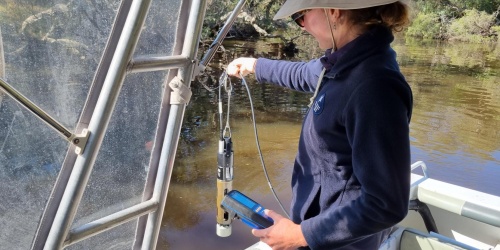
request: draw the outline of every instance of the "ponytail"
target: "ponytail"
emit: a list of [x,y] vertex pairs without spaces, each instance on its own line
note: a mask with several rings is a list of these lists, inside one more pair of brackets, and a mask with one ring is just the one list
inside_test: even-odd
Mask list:
[[347,10],[348,19],[355,25],[371,26],[374,25],[382,25],[387,27],[393,31],[397,32],[402,31],[405,26],[409,23],[409,7],[405,4],[398,0],[397,2],[385,5],[361,9]]

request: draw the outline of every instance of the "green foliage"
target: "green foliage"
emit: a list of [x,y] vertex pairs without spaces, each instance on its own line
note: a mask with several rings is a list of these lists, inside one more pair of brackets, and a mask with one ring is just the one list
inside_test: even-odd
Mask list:
[[456,40],[477,43],[495,41],[499,34],[493,29],[500,7],[500,0],[415,0],[414,7],[415,17],[406,34],[407,36],[412,37],[440,39],[447,40]]
[[[288,20],[273,20],[274,16],[285,0],[276,1],[274,0],[247,0],[245,5],[239,17],[235,22],[233,28],[244,31],[246,29],[250,26],[256,25],[270,34],[281,33],[279,34],[285,37],[294,37],[301,33],[301,30],[294,24]],[[203,32],[203,38],[213,38],[224,24],[226,20],[238,2],[237,0],[232,0],[230,1],[212,1],[206,12],[206,17]]]
[[464,16],[460,18],[454,20],[450,25],[448,29],[449,40],[454,40],[477,43],[489,42],[493,41],[497,37],[493,36],[494,32],[491,30],[492,26],[492,22],[494,18],[491,14],[487,14],[486,12],[473,9],[471,10],[466,10]]
[[[497,39],[500,35],[500,26],[492,26],[491,29],[492,33],[496,36],[497,36]],[[500,39],[497,40],[500,42]]]
[[500,5],[500,0],[449,0],[450,4],[461,10],[474,9],[481,11],[485,11],[486,13],[490,13],[490,14],[497,10],[497,9]]
[[[492,29],[495,19],[494,15],[498,15],[498,11],[500,7],[500,0],[415,0],[411,3],[413,15],[412,22],[406,32],[407,37],[412,37],[428,39],[457,40],[471,42],[481,42],[494,41],[498,38],[499,32]],[[258,0],[247,0],[244,10],[246,17],[251,17],[252,21],[242,18],[237,19],[233,29],[239,31],[244,34],[253,26],[257,26],[263,29],[271,35],[278,35],[288,40],[293,40],[293,37],[299,37],[302,31],[296,27],[293,23],[288,20],[281,20],[275,21],[271,19],[285,0],[278,1],[268,0],[256,1]],[[208,38],[214,37],[223,25],[234,7],[238,1],[236,0],[231,0],[231,2],[225,1],[213,1],[207,11],[207,16],[204,28],[203,37]]]
[[433,13],[438,14],[443,17],[450,18],[452,18],[460,14],[460,10],[454,6],[450,4],[448,0],[416,0],[414,3],[414,11],[418,13]]
[[410,27],[407,28],[406,34],[407,36],[416,37],[427,39],[434,39],[442,37],[442,33],[441,31],[442,27],[442,23],[438,14],[434,13],[424,13],[422,12],[417,14]]
[[272,20],[275,14],[279,9],[283,1],[263,0],[262,1],[256,0],[248,1],[246,2],[248,3],[247,8],[249,14],[256,17],[256,23],[261,27],[267,30],[275,30],[277,26],[276,21]]
[[451,17],[459,15],[465,10],[470,9],[476,9],[480,11],[484,11],[491,14],[497,10],[500,5],[500,0],[415,0],[414,4],[418,12],[422,11],[427,13],[432,12],[444,12],[446,15]]
[[221,20],[221,16],[226,14],[230,12],[230,9],[234,8],[235,4],[231,3],[227,1],[209,1],[207,9],[205,16],[204,26],[202,32],[202,37],[214,37],[218,31],[223,25],[225,20]]

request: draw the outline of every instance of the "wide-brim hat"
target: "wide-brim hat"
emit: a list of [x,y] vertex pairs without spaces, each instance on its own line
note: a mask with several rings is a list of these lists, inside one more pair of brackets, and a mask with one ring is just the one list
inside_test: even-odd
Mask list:
[[359,9],[372,7],[389,4],[399,1],[397,0],[308,0],[287,0],[282,6],[276,14],[273,19],[276,20],[285,18],[290,16],[293,14],[302,10],[319,8],[332,9]]

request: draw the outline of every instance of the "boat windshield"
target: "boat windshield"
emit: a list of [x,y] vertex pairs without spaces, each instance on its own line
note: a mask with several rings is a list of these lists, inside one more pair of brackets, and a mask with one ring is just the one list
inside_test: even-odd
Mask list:
[[[133,244],[154,244],[155,230],[152,237],[145,228],[149,220],[158,220],[162,213],[155,213],[165,205],[161,201],[168,189],[168,171],[157,166],[172,161],[185,102],[171,104],[169,82],[176,76],[189,85],[194,60],[206,1],[156,0],[98,0],[88,1],[66,0],[33,1],[29,0],[3,0],[0,10],[0,161],[0,241],[5,249],[41,249],[48,246],[65,247],[69,249],[129,249]],[[36,114],[22,99],[35,107],[44,115]],[[176,122],[172,124],[166,118],[176,112]],[[157,171],[161,171],[163,179],[157,179]],[[96,234],[90,241],[85,239]],[[159,227],[155,221],[153,228]]]

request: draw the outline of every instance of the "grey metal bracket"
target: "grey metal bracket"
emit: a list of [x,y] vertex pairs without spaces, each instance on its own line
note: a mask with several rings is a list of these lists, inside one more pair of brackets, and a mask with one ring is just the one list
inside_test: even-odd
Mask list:
[[84,151],[86,145],[88,141],[88,139],[90,135],[90,131],[87,130],[89,129],[83,129],[82,133],[76,135],[74,134],[71,135],[68,139],[75,147],[76,145],[75,153],[79,155],[82,155]]

